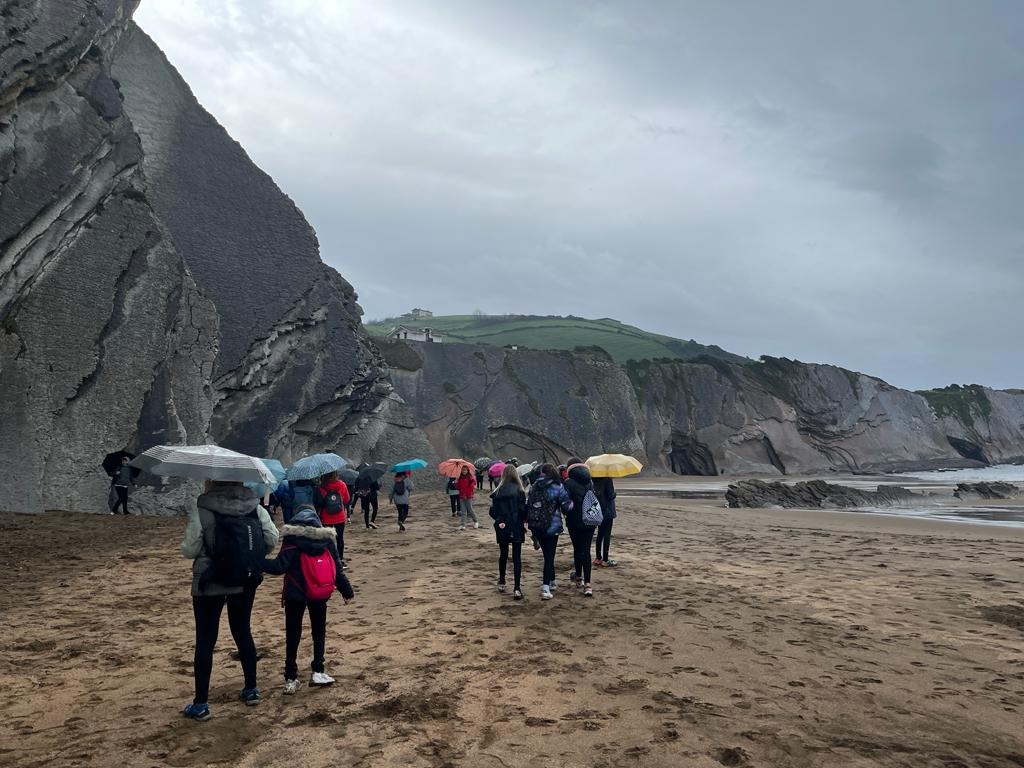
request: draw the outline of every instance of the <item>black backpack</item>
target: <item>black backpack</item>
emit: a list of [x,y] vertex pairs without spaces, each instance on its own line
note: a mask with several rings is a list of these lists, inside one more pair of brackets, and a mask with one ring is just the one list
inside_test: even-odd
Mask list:
[[546,532],[550,527],[554,519],[556,502],[549,497],[546,485],[542,487],[536,484],[531,487],[527,500],[527,508],[528,527],[532,530]]
[[212,581],[225,586],[247,586],[260,582],[262,578],[262,567],[267,550],[257,510],[242,516],[215,514],[214,545],[211,554],[212,564],[204,575],[204,581]]
[[324,500],[323,507],[324,511],[330,514],[340,514],[344,509],[344,503],[341,495],[335,488],[324,495]]
[[402,496],[406,493],[406,488],[404,479],[399,479],[394,482],[393,493],[396,496]]

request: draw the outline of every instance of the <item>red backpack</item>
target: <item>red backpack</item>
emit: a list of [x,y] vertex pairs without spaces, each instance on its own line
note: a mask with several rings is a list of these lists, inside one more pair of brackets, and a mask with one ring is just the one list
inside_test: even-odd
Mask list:
[[305,552],[300,552],[300,566],[305,586],[304,591],[306,599],[312,601],[324,601],[329,599],[333,594],[336,584],[336,566],[330,551],[326,549],[318,554],[309,554]]

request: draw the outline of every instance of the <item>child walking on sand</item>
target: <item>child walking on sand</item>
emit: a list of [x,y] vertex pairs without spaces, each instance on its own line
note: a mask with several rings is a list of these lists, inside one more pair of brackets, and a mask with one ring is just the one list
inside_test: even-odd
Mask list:
[[285,681],[284,695],[295,694],[301,684],[297,672],[297,654],[302,632],[304,614],[308,611],[313,643],[310,685],[328,686],[336,681],[325,672],[325,653],[327,610],[327,603],[335,588],[341,592],[345,605],[355,599],[352,586],[344,573],[336,545],[335,528],[323,526],[312,505],[304,505],[297,509],[290,523],[281,528],[283,540],[281,549],[276,558],[264,560],[263,572],[284,576],[282,599],[285,615],[286,645],[284,677]]
[[411,496],[411,490],[413,489],[411,477],[409,473],[399,473],[395,475],[392,489],[389,495],[389,501],[396,506],[398,514],[398,524],[400,533],[406,531],[405,522],[409,513],[409,507]]

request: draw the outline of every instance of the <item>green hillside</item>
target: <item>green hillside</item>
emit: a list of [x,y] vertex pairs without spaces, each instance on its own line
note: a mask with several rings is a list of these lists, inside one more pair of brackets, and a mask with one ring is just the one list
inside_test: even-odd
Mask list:
[[653,333],[606,318],[594,320],[576,317],[509,315],[498,316],[452,315],[419,320],[404,318],[387,318],[365,324],[369,335],[383,337],[396,325],[403,324],[413,327],[429,327],[444,335],[443,343],[466,343],[502,346],[512,345],[535,349],[557,349],[572,350],[578,347],[600,347],[617,361],[669,358],[688,360],[706,356],[737,362],[745,362],[746,358],[727,352],[716,346],[708,346]]

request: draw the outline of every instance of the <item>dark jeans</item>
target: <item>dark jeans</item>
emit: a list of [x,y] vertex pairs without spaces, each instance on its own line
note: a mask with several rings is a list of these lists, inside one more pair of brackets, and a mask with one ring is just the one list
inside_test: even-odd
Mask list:
[[612,529],[615,518],[605,518],[597,530],[595,551],[595,559],[605,561],[609,560],[609,549]]
[[510,545],[512,551],[514,586],[514,590],[520,590],[521,572],[521,558],[522,542],[499,542],[500,551],[498,564],[499,568],[499,583],[504,584],[506,580],[506,570]]
[[456,495],[451,495],[449,496],[451,507],[451,513],[453,517],[457,515],[459,511],[459,497]]
[[574,571],[577,577],[582,577],[583,583],[591,583],[591,569],[592,563],[590,555],[590,547],[594,537],[595,527],[581,526],[577,528],[570,529],[570,536],[573,547]]
[[119,507],[123,510],[121,514],[128,515],[128,487],[115,485],[114,487],[117,497],[117,501],[111,513],[116,514]]
[[345,544],[344,543],[344,535],[346,523],[332,524],[336,534],[336,542],[340,560],[344,561]]
[[403,524],[406,520],[409,513],[409,504],[397,504],[398,520],[399,524]]
[[[364,519],[364,524],[368,527],[371,522],[375,522],[378,512],[378,498],[376,494],[360,497],[361,507]],[[372,517],[371,514],[371,505],[372,507]]]
[[210,677],[212,670],[214,650],[218,637],[222,609],[226,603],[230,630],[235,642],[244,675],[244,688],[256,688],[257,657],[250,625],[256,587],[249,587],[243,593],[224,596],[193,596],[193,605],[196,629],[196,639],[194,659],[195,694],[194,703],[203,704],[208,702]]
[[313,660],[311,666],[312,672],[324,672],[324,665],[326,630],[327,601],[285,601],[286,647],[286,657],[284,675],[286,680],[297,679],[297,654],[302,635],[303,618],[308,609],[313,643]]
[[539,531],[535,533],[536,538],[540,545],[544,560],[543,571],[543,585],[548,586],[555,581],[555,569],[554,562],[558,541],[558,534],[549,536]]

